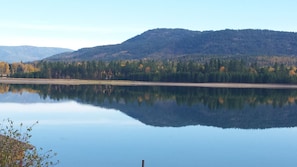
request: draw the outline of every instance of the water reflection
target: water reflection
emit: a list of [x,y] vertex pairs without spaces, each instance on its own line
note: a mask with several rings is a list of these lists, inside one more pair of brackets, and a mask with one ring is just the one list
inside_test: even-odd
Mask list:
[[[33,86],[28,91],[22,86],[8,86],[7,91],[0,94],[0,112],[1,118],[10,118],[17,121],[29,123],[39,120],[39,124],[33,128],[33,145],[42,147],[46,150],[51,149],[58,153],[57,157],[61,162],[59,167],[102,166],[107,167],[140,166],[141,160],[145,158],[147,167],[158,167],[169,166],[173,167],[188,166],[195,166],[262,167],[295,166],[297,162],[296,157],[297,144],[295,140],[297,136],[297,128],[271,128],[275,127],[291,127],[296,126],[295,102],[289,102],[288,97],[296,98],[295,91],[261,90],[232,90],[224,89],[220,90],[196,89],[171,89],[155,87],[150,88],[132,87],[88,86],[83,87],[77,86]],[[223,105],[229,98],[241,104]],[[217,98],[223,95],[224,103]],[[271,129],[244,130],[246,129],[267,128]],[[248,100],[252,97],[252,105]]]
[[1,118],[9,118],[15,121],[30,124],[34,123],[37,120],[44,125],[63,125],[70,124],[68,125],[81,124],[97,124],[114,125],[112,126],[121,125],[137,125],[142,124],[123,114],[117,110],[91,106],[89,105],[83,105],[73,101],[67,101],[69,102],[49,103],[26,103],[28,104],[20,103],[0,103],[1,113]]
[[[35,95],[39,95],[41,99],[58,101],[73,100],[80,103],[112,109],[119,110],[127,115],[148,125],[164,127],[177,127],[193,125],[202,125],[219,127],[224,128],[236,128],[251,129],[281,127],[297,127],[297,113],[296,108],[297,90],[259,89],[226,89],[222,88],[218,89],[212,88],[154,87],[116,87],[101,85],[92,86],[40,85],[2,85],[2,92],[14,92],[18,93],[31,92]],[[6,98],[10,95],[6,93]]]
[[59,167],[79,167],[83,166],[94,167],[98,166],[111,167],[120,167],[125,166],[138,167],[142,159],[146,159],[146,166],[162,167],[165,166],[177,167],[184,166],[222,166],[235,167],[239,166],[246,167],[253,166],[257,167],[268,166],[272,167],[283,166],[293,166],[297,163],[295,155],[296,155],[297,143],[295,143],[297,128],[280,129],[258,130],[250,130],[230,129],[226,130],[219,128],[199,126],[190,126],[179,128],[166,128],[147,126],[135,120],[116,110],[108,109],[87,105],[83,105],[76,102],[70,101],[71,102],[51,103],[24,104],[12,103],[0,103],[0,108],[6,109],[0,111],[1,117],[9,117],[22,122],[25,120],[29,123],[33,121],[39,120],[39,124],[33,128],[33,135],[32,142],[36,147],[40,146],[47,150],[52,149],[59,154],[57,157],[61,162]]

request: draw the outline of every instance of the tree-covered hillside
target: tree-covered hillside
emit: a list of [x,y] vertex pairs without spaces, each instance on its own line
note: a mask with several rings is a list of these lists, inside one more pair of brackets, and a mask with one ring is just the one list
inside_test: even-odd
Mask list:
[[297,56],[297,33],[265,30],[251,30],[253,29],[240,30],[202,31],[204,32],[181,29],[153,29],[136,36],[120,44],[113,45],[99,46],[91,48],[84,48],[74,52],[56,55],[47,59],[47,60],[58,61],[72,61],[107,60],[120,60],[143,59],[174,59],[183,58],[199,60],[210,57],[218,58],[229,57],[235,57],[274,56]]

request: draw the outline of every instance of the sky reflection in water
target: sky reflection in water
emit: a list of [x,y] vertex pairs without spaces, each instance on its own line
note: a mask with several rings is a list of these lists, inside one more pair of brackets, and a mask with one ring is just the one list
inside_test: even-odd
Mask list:
[[37,120],[44,125],[62,125],[67,124],[71,125],[76,124],[110,124],[114,125],[119,124],[119,125],[126,124],[141,124],[116,110],[97,107],[95,107],[88,105],[79,104],[73,101],[68,102],[52,103],[31,103],[27,104],[13,103],[0,103],[1,110],[2,108],[1,114],[3,118],[10,118],[16,121],[29,122],[34,122]]
[[83,105],[73,101],[66,101],[53,103],[45,100],[38,103],[22,103],[0,102],[0,109],[1,119],[9,118],[17,122],[22,122],[30,124],[38,120],[39,124],[34,127],[32,142],[34,145],[53,150],[58,153],[57,158],[62,162],[57,166],[68,167],[92,166],[117,167],[137,167],[141,165],[141,160],[146,159],[146,167],[160,167],[169,166],[173,167],[190,166],[224,166],[228,167],[237,166],[267,166],[271,167],[276,166],[281,166],[292,167],[296,165],[297,145],[296,139],[297,135],[297,128],[277,128],[262,130],[225,129],[201,126],[191,126],[176,128],[165,127],[167,128],[147,126],[137,120],[135,120],[117,110],[109,109],[87,105]]

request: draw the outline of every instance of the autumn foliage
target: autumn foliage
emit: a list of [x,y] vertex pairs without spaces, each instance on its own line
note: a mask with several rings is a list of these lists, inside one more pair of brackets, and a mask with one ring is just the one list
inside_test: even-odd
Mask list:
[[231,59],[227,60],[219,59],[210,59],[206,62],[183,60],[135,60],[103,61],[64,62],[53,62],[43,61],[36,63],[15,63],[9,64],[1,62],[0,67],[0,75],[4,76],[32,78],[45,78],[68,79],[72,79],[111,80],[127,80],[148,81],[171,82],[216,82],[255,83],[297,83],[297,69],[295,65],[290,65],[276,62],[265,65],[258,62],[246,62],[240,59]]
[[40,69],[36,68],[34,64],[17,63],[7,64],[9,63],[4,62],[0,62],[0,76],[8,76],[13,75],[17,73],[32,73],[40,71],[38,70]]

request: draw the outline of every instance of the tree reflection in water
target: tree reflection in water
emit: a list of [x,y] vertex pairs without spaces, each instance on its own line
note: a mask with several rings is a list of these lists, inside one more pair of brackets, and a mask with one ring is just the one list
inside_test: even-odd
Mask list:
[[78,102],[109,108],[117,109],[134,118],[146,124],[154,126],[165,126],[176,127],[192,125],[201,125],[214,126],[224,128],[236,128],[251,129],[281,127],[293,127],[297,126],[297,113],[296,109],[297,90],[275,89],[245,89],[223,88],[170,87],[138,87],[134,86],[128,87],[117,87],[106,85],[73,86],[65,85],[0,85],[0,92],[21,92],[25,91],[37,93],[43,98],[48,98],[56,100],[74,100]]

